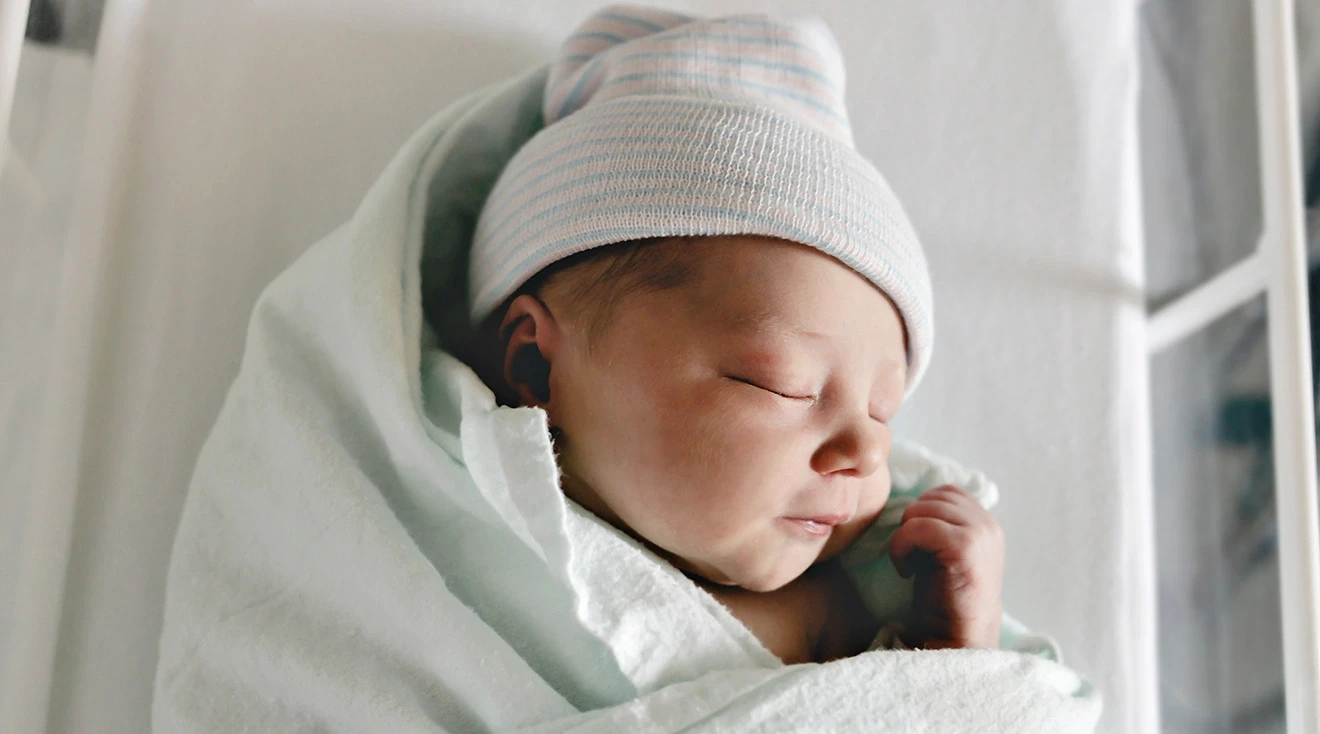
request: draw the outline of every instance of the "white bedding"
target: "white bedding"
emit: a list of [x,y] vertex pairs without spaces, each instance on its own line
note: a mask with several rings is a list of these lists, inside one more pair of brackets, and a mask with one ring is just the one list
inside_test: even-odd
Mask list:
[[[63,286],[44,291],[61,305],[47,395],[45,453],[34,454],[31,491],[51,496],[76,479],[77,510],[50,709],[50,731],[144,731],[146,726],[168,552],[191,464],[237,367],[248,311],[265,282],[348,214],[393,152],[428,116],[458,95],[538,62],[597,3],[580,0],[434,3],[428,0],[270,0],[220,4],[125,0],[110,7],[100,45],[87,175]],[[999,515],[1008,533],[1007,603],[1031,626],[1058,637],[1070,664],[1089,676],[1107,697],[1102,731],[1151,731],[1156,722],[1147,412],[1136,125],[1136,60],[1133,0],[961,2],[956,7],[890,0],[697,3],[668,3],[689,10],[810,10],[830,21],[849,61],[849,95],[858,145],[885,172],[924,238],[936,289],[937,343],[931,371],[901,421],[905,435],[988,471],[1004,489]],[[41,668],[14,658],[19,674]]]

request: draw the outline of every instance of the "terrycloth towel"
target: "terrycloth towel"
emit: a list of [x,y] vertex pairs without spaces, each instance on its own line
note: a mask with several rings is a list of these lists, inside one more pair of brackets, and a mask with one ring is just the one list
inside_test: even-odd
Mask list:
[[450,297],[462,307],[466,294],[444,290],[466,279],[462,260],[474,213],[504,162],[537,127],[545,71],[540,70],[465,98],[437,116],[403,147],[350,221],[311,249],[264,292],[252,317],[243,364],[196,468],[172,557],[153,715],[159,732],[722,731],[936,731],[1091,732],[1099,702],[1075,672],[1043,658],[1001,651],[872,652],[826,665],[783,666],[721,605],[671,566],[562,497],[543,410],[498,408],[490,392],[464,364],[435,346],[438,335],[421,316],[423,279],[438,309]]

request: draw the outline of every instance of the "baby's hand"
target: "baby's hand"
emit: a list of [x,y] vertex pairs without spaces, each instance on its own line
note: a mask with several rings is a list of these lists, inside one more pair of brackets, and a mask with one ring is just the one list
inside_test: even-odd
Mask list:
[[905,510],[900,527],[891,539],[891,556],[896,568],[904,578],[915,576],[912,616],[903,642],[914,647],[935,648],[997,648],[1001,622],[1004,542],[1002,529],[992,515],[969,494],[955,486],[943,486],[924,493]]

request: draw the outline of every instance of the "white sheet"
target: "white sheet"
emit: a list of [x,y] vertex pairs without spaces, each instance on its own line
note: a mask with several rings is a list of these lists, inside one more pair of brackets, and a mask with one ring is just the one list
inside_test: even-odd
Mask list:
[[[582,0],[434,3],[429,0],[272,0],[217,4],[123,0],[108,10],[93,115],[98,125],[87,160],[99,166],[85,177],[74,268],[65,272],[49,399],[42,409],[50,428],[36,493],[54,492],[76,479],[77,511],[50,710],[50,731],[143,731],[146,724],[167,553],[190,467],[237,366],[248,310],[264,283],[348,213],[393,151],[429,114],[457,95],[539,61],[595,3]],[[1105,731],[1153,731],[1155,679],[1150,545],[1147,411],[1136,146],[1136,60],[1133,0],[1021,0],[931,5],[894,0],[670,2],[669,4],[691,10],[810,10],[830,21],[849,61],[849,92],[858,144],[888,176],[924,238],[935,278],[938,332],[933,367],[899,426],[907,435],[991,473],[1005,491],[999,514],[1009,536],[1007,603],[1031,626],[1057,635],[1071,663],[1094,680],[1106,696]]]

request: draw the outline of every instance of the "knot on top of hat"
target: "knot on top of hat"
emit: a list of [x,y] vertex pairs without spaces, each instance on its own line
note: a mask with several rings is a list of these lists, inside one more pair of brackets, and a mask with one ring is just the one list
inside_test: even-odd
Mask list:
[[851,146],[852,137],[844,99],[845,75],[841,52],[830,30],[817,19],[784,21],[753,14],[700,20],[677,12],[639,6],[615,5],[594,13],[563,43],[548,80],[544,106],[544,120],[548,126],[586,106],[626,96],[661,96],[692,97],[740,102],[773,109],[796,118]]

